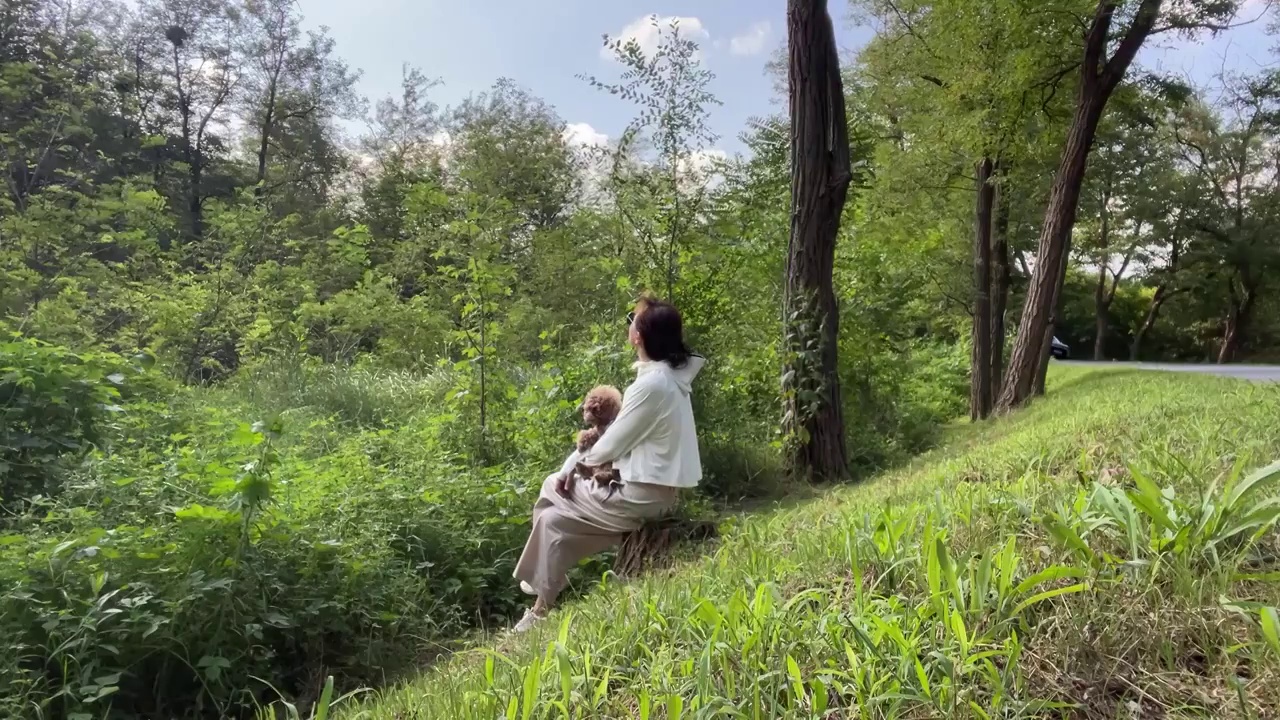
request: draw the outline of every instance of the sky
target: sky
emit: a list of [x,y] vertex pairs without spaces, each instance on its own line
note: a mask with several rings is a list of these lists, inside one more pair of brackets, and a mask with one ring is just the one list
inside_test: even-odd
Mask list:
[[[309,27],[325,26],[336,41],[338,53],[354,68],[364,71],[358,90],[372,102],[397,92],[405,62],[444,82],[432,92],[437,104],[448,107],[491,87],[498,78],[508,77],[553,105],[579,142],[597,142],[617,137],[635,112],[626,101],[592,90],[579,75],[595,75],[604,80],[615,79],[621,66],[602,52],[602,36],[635,37],[643,47],[654,39],[647,17],[680,18],[682,32],[701,41],[704,65],[716,75],[711,90],[724,104],[712,110],[711,124],[720,137],[715,147],[730,153],[743,149],[738,137],[750,118],[781,111],[785,108],[766,69],[767,61],[784,45],[786,0],[298,0]],[[1211,39],[1189,40],[1166,35],[1156,38],[1140,53],[1139,62],[1146,67],[1181,76],[1206,87],[1222,69],[1245,73],[1274,63],[1265,21],[1234,28]],[[851,55],[871,36],[871,29],[854,24],[840,0],[832,0],[838,41],[844,54]],[[1241,19],[1256,19],[1267,0],[1247,0]]]

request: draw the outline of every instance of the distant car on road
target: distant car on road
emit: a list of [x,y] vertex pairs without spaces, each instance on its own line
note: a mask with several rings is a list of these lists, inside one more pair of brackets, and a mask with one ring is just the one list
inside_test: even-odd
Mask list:
[[1051,353],[1052,357],[1062,361],[1070,358],[1070,350],[1069,346],[1061,341],[1057,338],[1053,336],[1051,344]]

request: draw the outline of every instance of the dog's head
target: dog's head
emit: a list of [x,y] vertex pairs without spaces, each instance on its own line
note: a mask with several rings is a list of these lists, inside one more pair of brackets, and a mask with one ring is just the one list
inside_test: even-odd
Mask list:
[[592,389],[587,395],[579,407],[585,421],[592,427],[603,427],[613,422],[619,414],[622,403],[622,393],[615,387],[602,385]]

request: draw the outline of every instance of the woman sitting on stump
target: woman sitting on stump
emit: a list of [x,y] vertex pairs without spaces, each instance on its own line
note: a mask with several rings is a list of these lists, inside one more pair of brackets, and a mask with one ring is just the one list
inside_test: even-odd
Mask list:
[[[629,342],[637,352],[636,379],[624,392],[621,412],[586,453],[572,452],[559,472],[546,478],[532,513],[532,531],[514,573],[525,593],[536,596],[535,604],[514,627],[517,632],[525,632],[544,619],[567,582],[567,572],[582,559],[615,546],[629,533],[639,529],[645,522],[663,517],[675,507],[679,488],[694,488],[703,477],[690,396],[692,382],[706,361],[690,352],[684,341],[681,315],[672,304],[655,300],[642,300],[629,316]],[[590,481],[576,482],[574,469],[579,466],[597,467],[612,463],[621,481],[611,486]]]

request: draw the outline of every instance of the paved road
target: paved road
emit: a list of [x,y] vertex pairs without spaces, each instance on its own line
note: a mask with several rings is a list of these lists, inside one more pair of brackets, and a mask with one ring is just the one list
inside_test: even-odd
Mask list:
[[1180,372],[1189,372],[1202,373],[1258,382],[1280,382],[1280,365],[1222,365],[1200,364],[1148,363],[1113,362],[1098,362],[1067,361],[1062,364],[1080,367],[1132,368],[1151,371]]

